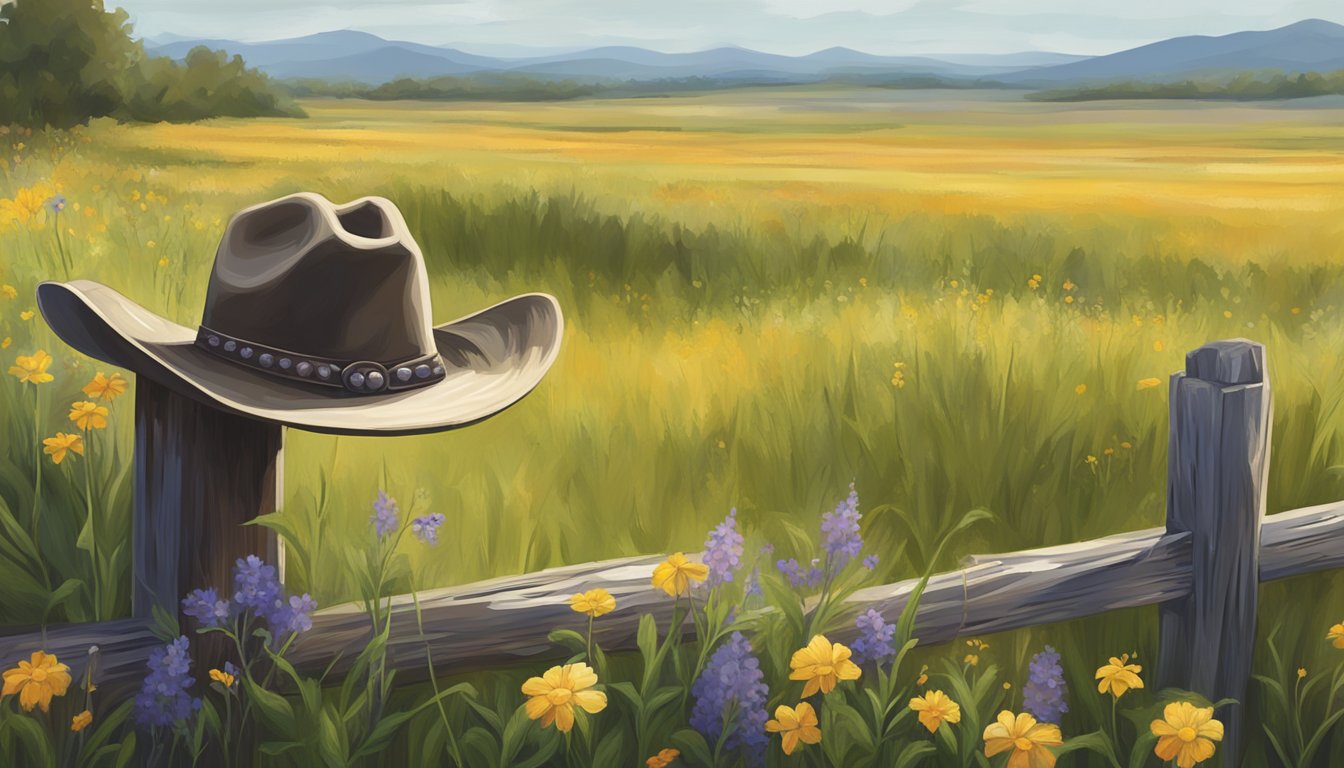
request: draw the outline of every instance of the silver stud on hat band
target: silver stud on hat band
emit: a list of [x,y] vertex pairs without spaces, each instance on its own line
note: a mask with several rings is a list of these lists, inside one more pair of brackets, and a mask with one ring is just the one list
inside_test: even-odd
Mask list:
[[326,387],[341,389],[353,394],[370,395],[420,388],[442,380],[447,372],[438,354],[386,364],[375,361],[344,361],[318,356],[305,355],[233,337],[201,326],[196,341],[197,347],[211,354],[260,373]]

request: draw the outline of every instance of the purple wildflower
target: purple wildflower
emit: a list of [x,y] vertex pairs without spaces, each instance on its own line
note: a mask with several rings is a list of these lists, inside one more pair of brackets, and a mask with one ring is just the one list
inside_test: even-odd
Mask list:
[[278,637],[284,635],[302,633],[312,628],[312,611],[316,609],[316,603],[308,593],[301,595],[290,596],[288,600],[272,611],[267,618],[273,634]]
[[869,554],[862,560],[864,568],[870,571],[875,569],[879,562],[879,556],[875,554]]
[[855,625],[860,633],[852,646],[853,658],[856,663],[863,664],[872,661],[880,665],[883,661],[894,657],[893,637],[896,629],[895,625],[886,623],[880,613],[874,609],[870,609],[856,618]]
[[709,570],[707,583],[711,588],[734,580],[734,573],[739,566],[744,550],[744,538],[737,526],[736,509],[732,508],[726,518],[711,530],[706,542],[703,561]]
[[760,576],[759,565],[753,569],[746,579],[745,595],[749,597],[758,597],[763,595],[763,589]]
[[165,646],[155,648],[150,651],[148,665],[150,671],[134,701],[136,722],[143,727],[183,726],[201,706],[201,700],[190,695],[187,689],[194,683],[190,671],[192,663],[188,648],[188,639],[183,635],[176,640]]
[[796,559],[791,558],[787,560],[782,559],[776,562],[776,567],[783,575],[787,577],[792,586],[796,589],[800,588],[805,585],[807,578],[800,565]]
[[[760,665],[747,638],[741,632],[734,632],[727,641],[714,652],[692,688],[695,702],[690,720],[691,725],[712,743],[717,743],[726,725],[732,729],[724,740],[724,749],[732,751],[743,747],[748,763],[761,763],[768,740],[765,725],[767,718],[766,706],[769,694]],[[733,721],[725,723],[731,709]]]
[[182,602],[182,612],[186,615],[196,619],[202,628],[212,628],[224,626],[231,617],[232,607],[228,600],[219,598],[217,591],[213,588],[193,590]]
[[1042,722],[1060,724],[1063,714],[1069,711],[1066,700],[1067,690],[1060,661],[1060,654],[1048,645],[1033,657],[1029,664],[1029,680],[1023,690],[1024,708]]
[[63,194],[58,194],[47,201],[47,207],[55,214],[59,214],[64,211],[67,204],[67,200]]
[[853,483],[851,483],[848,497],[837,505],[834,510],[823,515],[821,527],[824,538],[824,547],[828,560],[827,566],[837,572],[851,559],[859,555],[863,545],[859,524],[858,497]]
[[255,555],[250,555],[244,559],[237,559],[234,570],[234,582],[235,590],[233,601],[238,612],[250,610],[257,616],[268,617],[280,603],[282,598],[282,590],[274,567],[267,564]]
[[387,495],[384,491],[380,490],[377,499],[374,503],[374,513],[370,518],[378,537],[382,539],[397,528],[399,510],[395,499]]
[[811,566],[806,575],[806,582],[808,586],[813,587],[820,585],[824,578],[824,572],[819,566],[820,560],[814,558],[811,562]]
[[430,514],[412,519],[412,533],[423,542],[432,546],[438,544],[438,529],[445,521],[445,515],[438,513]]

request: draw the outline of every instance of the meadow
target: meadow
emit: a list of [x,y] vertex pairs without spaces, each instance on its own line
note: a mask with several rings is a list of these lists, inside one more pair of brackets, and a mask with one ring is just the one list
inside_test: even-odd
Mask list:
[[[436,547],[405,546],[410,568],[394,581],[398,592],[634,553],[697,551],[731,507],[746,537],[746,566],[809,556],[818,519],[856,485],[867,551],[880,555],[870,584],[953,567],[962,555],[1057,544],[1162,524],[1166,498],[1166,378],[1202,342],[1243,335],[1266,344],[1275,397],[1270,512],[1344,498],[1344,321],[1344,107],[1243,104],[1042,104],[994,93],[774,88],[677,97],[519,104],[304,101],[308,119],[211,120],[189,125],[121,126],[104,121],[67,133],[1,135],[0,336],[5,367],[41,348],[55,357],[50,384],[0,384],[0,498],[8,511],[0,571],[16,590],[0,607],[0,623],[16,625],[124,615],[128,610],[130,396],[110,403],[107,430],[88,430],[87,454],[55,465],[39,440],[71,428],[65,407],[104,365],[75,355],[46,329],[32,299],[36,282],[68,275],[100,280],[177,322],[195,326],[215,245],[231,211],[299,189],[339,201],[380,193],[400,205],[428,260],[437,323],[526,290],[557,295],[568,320],[563,353],[542,386],[514,409],[471,429],[434,436],[383,439],[287,434],[283,519],[305,546],[287,562],[286,584],[325,605],[360,596],[340,551],[368,542],[373,501],[380,490],[447,516]],[[1108,716],[1091,674],[1112,655],[1155,656],[1155,611],[1138,611],[989,638],[983,668],[956,649],[920,649],[912,660],[953,658],[970,678],[994,665],[1007,683],[1023,684],[1027,658],[1045,642],[1060,650],[1075,703],[1065,733],[1088,733]],[[1327,681],[1340,658],[1325,632],[1344,617],[1344,581],[1334,574],[1266,586],[1260,630],[1279,655],[1259,653],[1260,673],[1291,687],[1294,669]],[[1308,684],[1295,709],[1253,685],[1252,723],[1320,722],[1333,713],[1336,689]],[[939,559],[934,545],[977,508],[992,517],[955,534]],[[49,598],[51,586],[71,578],[106,586]],[[11,544],[22,531],[37,532],[31,548]],[[1255,755],[1275,752],[1257,732]],[[422,738],[398,746],[417,757]]]

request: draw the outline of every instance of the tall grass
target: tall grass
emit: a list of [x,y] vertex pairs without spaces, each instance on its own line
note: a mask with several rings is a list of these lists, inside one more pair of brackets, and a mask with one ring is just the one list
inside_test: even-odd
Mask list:
[[[801,218],[793,228],[726,216],[679,220],[676,207],[633,209],[601,189],[476,185],[455,189],[400,166],[366,178],[304,164],[287,170],[202,148],[179,154],[153,145],[126,152],[125,129],[99,126],[75,134],[1,137],[21,159],[6,164],[0,198],[63,192],[71,207],[0,223],[0,283],[16,286],[16,299],[0,298],[1,361],[42,347],[58,358],[35,412],[30,389],[8,376],[0,386],[0,504],[26,529],[33,504],[34,462],[44,461],[40,549],[51,583],[38,579],[21,543],[0,548],[0,577],[15,588],[0,609],[5,624],[87,619],[93,607],[78,595],[49,606],[47,596],[66,579],[93,579],[76,539],[84,507],[80,456],[55,468],[35,445],[34,412],[51,435],[87,378],[108,367],[67,350],[31,311],[36,281],[61,277],[55,232],[79,276],[99,279],[184,325],[195,325],[213,250],[231,210],[304,187],[340,200],[381,193],[400,205],[427,259],[438,323],[526,289],[555,293],[568,316],[561,360],[534,394],[500,417],[460,432],[392,440],[289,433],[284,512],[314,542],[308,568],[288,574],[293,590],[312,592],[321,604],[354,597],[339,551],[368,536],[367,501],[378,487],[421,488],[447,520],[439,548],[411,552],[419,587],[621,555],[698,548],[708,527],[734,505],[746,528],[784,532],[779,556],[793,557],[838,489],[855,480],[865,492],[865,538],[888,556],[879,567],[884,580],[952,566],[961,555],[1068,542],[1163,523],[1166,464],[1166,388],[1139,385],[1183,367],[1183,353],[1214,339],[1245,335],[1266,344],[1275,401],[1269,504],[1271,513],[1344,497],[1344,384],[1337,373],[1344,362],[1344,263],[1308,253],[1279,261],[1187,256],[1138,222],[1111,246],[1079,215],[1076,230],[1059,226],[1066,213],[1044,219],[927,211],[857,217],[853,226]],[[1096,665],[1125,650],[1155,656],[1151,610],[990,638],[1001,664],[1018,670],[1043,637],[1063,650],[1072,688],[1085,691]],[[1324,629],[1344,615],[1340,577],[1320,575],[1266,588],[1260,624],[1284,657],[1315,671],[1331,662]],[[113,404],[113,424],[96,452],[100,542],[125,543],[129,522],[130,397]],[[997,521],[957,540],[942,562],[932,563],[932,543],[972,507],[989,509]],[[128,609],[129,559],[124,550],[110,565],[110,613]],[[252,169],[252,182],[220,186],[212,178],[240,178]],[[1084,706],[1069,717],[1100,718]]]

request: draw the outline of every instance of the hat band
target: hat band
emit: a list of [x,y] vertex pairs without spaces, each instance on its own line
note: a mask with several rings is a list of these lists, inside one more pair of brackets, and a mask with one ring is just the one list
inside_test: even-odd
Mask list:
[[443,380],[447,374],[438,353],[389,363],[363,360],[344,360],[301,354],[237,338],[200,326],[195,344],[205,351],[239,365],[278,377],[340,389],[355,394],[366,395],[387,393],[419,388]]

